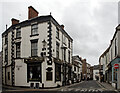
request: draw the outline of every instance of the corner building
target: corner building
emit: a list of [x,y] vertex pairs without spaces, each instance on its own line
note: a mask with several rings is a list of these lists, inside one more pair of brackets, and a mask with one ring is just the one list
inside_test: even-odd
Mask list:
[[45,88],[52,87],[56,87],[69,84],[71,83],[72,57],[72,47],[73,39],[68,35],[64,29],[64,25],[59,25],[57,21],[50,15],[42,16],[38,16],[38,12],[31,6],[29,7],[28,8],[28,20],[19,23],[19,20],[16,19],[12,19],[12,24],[2,35],[2,55],[3,53],[2,62],[2,68],[3,70],[2,75],[3,85],[17,86],[28,87]]

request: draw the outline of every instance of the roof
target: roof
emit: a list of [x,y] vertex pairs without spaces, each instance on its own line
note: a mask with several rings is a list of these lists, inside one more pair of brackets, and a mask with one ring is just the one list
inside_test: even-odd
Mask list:
[[4,32],[2,33],[2,37],[9,32],[14,29],[16,28],[14,27],[21,26],[19,27],[24,27],[30,25],[31,25],[32,22],[36,22],[40,23],[50,21],[52,21],[52,23],[59,27],[64,34],[66,34],[67,37],[71,39],[72,42],[73,40],[68,34],[61,26],[62,25],[59,25],[57,21],[51,16],[53,15],[46,15],[44,16],[38,16],[27,20],[23,21],[18,24],[12,25]]

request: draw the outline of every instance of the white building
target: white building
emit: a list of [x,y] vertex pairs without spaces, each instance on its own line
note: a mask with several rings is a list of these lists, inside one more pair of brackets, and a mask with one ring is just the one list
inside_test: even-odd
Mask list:
[[3,70],[3,84],[6,85],[16,86],[31,87],[37,87],[35,88],[44,87],[55,87],[65,85],[69,83],[70,83],[71,79],[72,61],[72,44],[73,40],[66,32],[63,25],[59,25],[57,21],[50,15],[44,16],[38,16],[38,12],[31,6],[27,9],[29,9],[28,20],[19,23],[19,20],[13,19],[12,20],[12,24],[2,35],[2,50],[3,56],[2,60],[3,66],[2,64]]
[[72,59],[73,60],[72,64],[73,64],[72,68],[73,74],[73,82],[80,82],[81,80],[82,69],[82,65],[81,58],[78,56],[73,56]]
[[116,28],[116,30],[112,39],[109,46],[105,52],[100,56],[99,60],[100,62],[98,63],[103,64],[103,71],[104,81],[111,83],[113,87],[117,88],[115,89],[120,89],[120,73],[119,75],[120,71],[120,68],[119,69],[115,69],[114,66],[114,64],[119,64],[120,67],[120,25],[119,24]]
[[94,65],[93,68],[93,80],[99,80],[99,65]]
[[87,69],[87,79],[90,79],[90,69],[91,65],[88,63],[86,63]]

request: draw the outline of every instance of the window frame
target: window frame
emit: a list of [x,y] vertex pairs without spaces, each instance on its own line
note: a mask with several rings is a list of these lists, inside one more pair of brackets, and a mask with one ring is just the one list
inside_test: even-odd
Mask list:
[[17,28],[16,31],[16,38],[21,38],[21,28]]
[[56,43],[56,58],[59,58],[59,47],[60,45],[57,41]]
[[[20,43],[16,43],[16,58],[20,58],[21,56],[21,43],[19,42]],[[18,45],[19,48],[17,48]],[[19,53],[19,57],[18,55]]]
[[8,50],[9,49],[5,48],[5,62],[9,61],[8,60]]
[[5,35],[5,44],[9,43],[8,42],[8,35]]
[[[42,67],[41,63],[33,63],[35,64],[31,63],[28,63],[27,66],[27,81],[38,81],[42,82],[42,68],[41,65]],[[34,79],[36,78],[32,78],[31,80],[30,75],[30,68],[32,68],[32,70],[36,68],[38,69],[38,67],[40,67],[39,71],[32,71],[32,73],[34,72],[40,75],[40,78],[38,75],[38,78]],[[35,75],[35,74],[31,74],[34,75]]]
[[[34,35],[38,35],[38,24],[32,24],[31,27],[31,35],[33,36]],[[37,27],[34,27],[35,26]]]
[[56,27],[56,37],[58,40],[60,36],[59,35],[59,29],[60,28]]
[[49,72],[46,72],[46,81],[52,81],[53,79],[53,73],[51,71],[47,71]]
[[[56,63],[55,66],[55,81],[61,81],[61,65]],[[58,78],[58,79],[57,80],[57,78]]]
[[68,40],[68,48],[70,48],[70,43],[71,43],[69,39]]
[[[37,57],[38,55],[38,39],[34,40],[31,40],[31,57]],[[36,42],[36,48],[35,47],[34,49],[32,44],[35,44]],[[36,50],[36,54],[37,55],[33,54],[33,50],[35,54],[35,50]]]
[[68,50],[68,63],[70,63],[70,50]]

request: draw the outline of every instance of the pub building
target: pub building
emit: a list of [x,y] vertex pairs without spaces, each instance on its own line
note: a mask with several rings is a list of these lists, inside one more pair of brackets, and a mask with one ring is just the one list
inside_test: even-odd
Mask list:
[[62,86],[64,85],[71,84],[72,56],[72,46],[73,40],[67,33],[64,28],[64,25],[60,25],[52,16],[50,13],[50,15],[38,16],[38,11],[36,11],[32,6],[28,6],[28,20],[22,21],[24,22],[18,22],[20,21],[12,17],[12,25],[8,28],[7,28],[5,32],[2,33],[2,70],[2,75],[3,85],[16,86],[24,87],[41,88],[46,88]]

